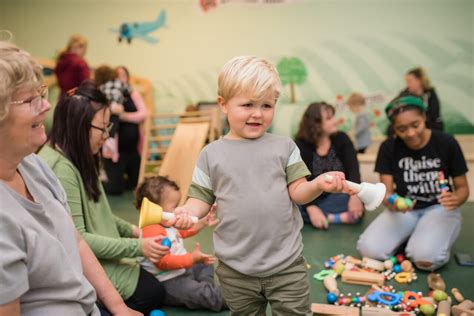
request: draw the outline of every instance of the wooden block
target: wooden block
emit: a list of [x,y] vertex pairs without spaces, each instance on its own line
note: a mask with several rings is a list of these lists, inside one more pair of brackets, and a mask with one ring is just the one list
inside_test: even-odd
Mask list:
[[385,269],[384,263],[380,261],[366,257],[363,257],[362,261],[362,265],[367,268],[373,269],[379,271],[384,271]]
[[342,275],[342,281],[346,283],[354,284],[369,285],[375,284],[380,286],[384,285],[384,280],[385,280],[383,275],[379,273],[368,272],[358,271],[344,271]]
[[311,311],[316,315],[328,315],[349,316],[359,316],[359,309],[354,307],[340,306],[324,304],[320,304],[314,303],[311,306]]
[[416,316],[416,314],[411,312],[395,312],[390,310],[386,308],[371,307],[367,306],[362,308],[362,316]]
[[451,310],[453,315],[456,316],[460,316],[466,314],[464,315],[470,316],[474,316],[474,304],[472,301],[468,300],[464,300],[463,302],[457,305],[454,305]]
[[449,296],[448,299],[445,300],[438,303],[437,314],[437,316],[450,316],[451,310],[451,299]]
[[459,291],[457,288],[453,288],[452,287],[451,292],[457,302],[460,303],[464,301],[465,300],[463,296]]

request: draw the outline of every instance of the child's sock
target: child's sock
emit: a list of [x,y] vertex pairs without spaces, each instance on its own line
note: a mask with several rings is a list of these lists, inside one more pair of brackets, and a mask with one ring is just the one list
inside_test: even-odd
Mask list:
[[333,214],[329,213],[327,218],[328,218],[329,223],[334,224],[351,224],[356,222],[351,213],[346,211],[347,212]]

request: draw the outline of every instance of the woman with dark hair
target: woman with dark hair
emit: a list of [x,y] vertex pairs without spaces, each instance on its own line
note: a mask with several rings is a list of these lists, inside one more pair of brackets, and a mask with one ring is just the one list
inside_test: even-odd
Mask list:
[[[450,250],[461,229],[461,214],[459,208],[468,199],[469,191],[466,174],[468,170],[461,148],[453,136],[426,127],[426,105],[419,97],[407,96],[394,100],[387,106],[385,111],[393,126],[396,137],[385,140],[380,146],[374,170],[380,174],[380,179],[387,189],[384,203],[387,208],[367,228],[358,240],[358,250],[364,256],[380,260],[385,260],[396,251],[401,244],[408,240],[405,250],[407,256],[412,259],[418,268],[426,270],[434,270],[448,262],[450,257]],[[394,193],[415,201],[414,205],[398,210],[389,197]]]
[[420,67],[418,67],[408,71],[405,76],[406,84],[406,89],[400,92],[399,97],[404,96],[413,95],[421,98],[427,106],[426,114],[426,127],[432,129],[443,131],[444,125],[441,116],[440,103],[437,94],[428,77],[424,69]]
[[141,268],[135,260],[129,260],[143,255],[153,261],[158,261],[169,249],[159,244],[159,238],[139,238],[140,230],[135,226],[115,216],[111,210],[99,178],[100,150],[110,130],[110,113],[105,96],[92,82],[86,81],[68,96],[61,99],[55,109],[49,145],[42,148],[39,154],[45,159],[58,177],[66,192],[75,225],[99,260],[107,274],[127,305],[146,314],[161,305],[165,294],[163,287],[151,274]]
[[[334,107],[324,102],[317,102],[309,105],[302,117],[295,141],[300,150],[302,158],[311,173],[309,181],[328,171],[340,171],[345,173],[347,180],[359,183],[360,179],[359,167],[356,152],[350,139],[344,132],[338,131]],[[363,214],[363,204],[356,195],[350,195],[343,193],[324,193],[316,199],[304,205],[299,207],[304,221],[312,225],[316,228],[327,228],[329,223],[345,223],[349,224],[357,222]]]

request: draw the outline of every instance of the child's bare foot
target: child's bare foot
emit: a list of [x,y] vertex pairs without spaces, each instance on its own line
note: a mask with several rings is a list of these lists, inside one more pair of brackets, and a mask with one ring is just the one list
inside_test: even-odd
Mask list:
[[326,217],[322,211],[321,209],[316,206],[312,205],[311,205],[306,208],[306,210],[310,218],[311,223],[315,228],[322,229],[327,229],[328,227],[328,223]]

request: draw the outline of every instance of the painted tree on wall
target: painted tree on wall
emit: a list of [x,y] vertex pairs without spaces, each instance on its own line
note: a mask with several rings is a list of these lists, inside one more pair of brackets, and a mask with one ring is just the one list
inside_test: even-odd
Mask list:
[[295,57],[283,57],[277,65],[277,69],[278,71],[283,85],[290,84],[291,99],[291,103],[295,103],[295,84],[300,85],[304,83],[307,77],[307,73],[306,68],[303,62],[299,58]]

